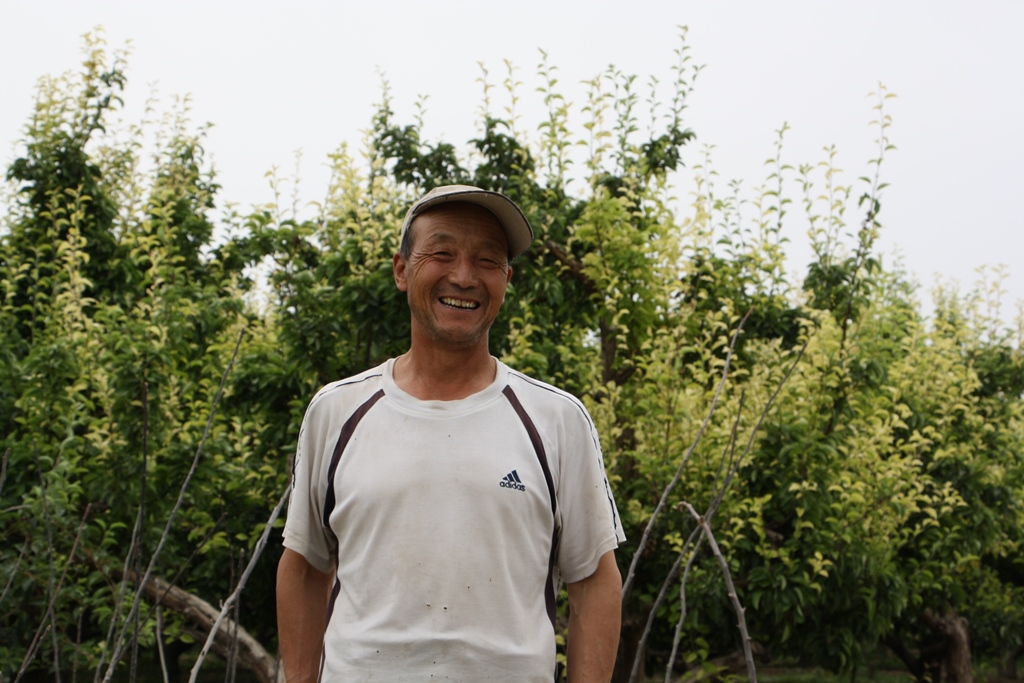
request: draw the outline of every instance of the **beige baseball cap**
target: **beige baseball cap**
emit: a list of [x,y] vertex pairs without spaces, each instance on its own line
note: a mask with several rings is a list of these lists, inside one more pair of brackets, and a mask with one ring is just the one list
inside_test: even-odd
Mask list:
[[520,208],[509,198],[503,194],[466,185],[449,185],[435,188],[421,197],[409,208],[401,229],[400,240],[404,238],[413,220],[427,209],[448,202],[463,202],[478,205],[488,210],[498,219],[508,238],[510,258],[515,258],[527,250],[533,241],[534,236],[532,228]]

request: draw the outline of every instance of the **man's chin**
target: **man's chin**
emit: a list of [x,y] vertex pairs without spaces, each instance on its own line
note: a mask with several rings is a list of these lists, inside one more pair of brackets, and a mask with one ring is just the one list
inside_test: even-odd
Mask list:
[[475,350],[481,343],[486,344],[487,340],[487,335],[486,331],[482,332],[476,330],[472,331],[462,331],[461,330],[435,330],[434,334],[430,335],[431,340],[435,345],[446,347],[452,350],[463,351]]
[[425,319],[414,319],[414,327],[418,329],[419,335],[414,328],[414,338],[420,337],[432,345],[456,351],[475,350],[480,344],[487,345],[490,325],[482,329],[479,325],[469,324],[465,325],[451,324],[444,324],[435,318]]

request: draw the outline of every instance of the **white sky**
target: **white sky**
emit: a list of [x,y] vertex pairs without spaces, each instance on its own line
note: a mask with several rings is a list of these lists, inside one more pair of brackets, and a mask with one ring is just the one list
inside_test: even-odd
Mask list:
[[[684,150],[684,161],[693,164],[702,145],[715,145],[714,162],[722,183],[739,178],[749,190],[763,183],[778,127],[790,123],[784,160],[794,165],[822,160],[822,147],[835,144],[848,182],[865,173],[875,150],[871,103],[865,96],[881,82],[899,97],[891,102],[893,152],[885,163],[881,249],[887,264],[898,254],[927,292],[938,275],[972,287],[978,266],[1008,266],[1005,318],[1013,317],[1012,303],[1024,299],[1024,217],[1019,207],[1024,179],[1024,3],[1013,0],[961,2],[823,1],[727,2],[587,0],[502,3],[461,1],[226,1],[0,0],[0,162],[6,168],[31,109],[38,77],[78,69],[82,34],[101,24],[110,49],[132,42],[126,102],[137,111],[155,85],[168,108],[173,95],[192,94],[194,121],[214,123],[205,145],[219,172],[221,199],[246,207],[272,199],[264,174],[274,165],[291,174],[296,150],[302,150],[301,189],[304,201],[320,198],[327,187],[326,154],[344,140],[357,145],[380,97],[380,72],[390,81],[398,123],[411,123],[416,96],[428,95],[425,137],[462,144],[475,135],[481,98],[479,61],[486,65],[495,84],[504,79],[506,58],[520,69],[523,129],[534,129],[541,111],[536,72],[540,48],[546,51],[576,109],[572,121],[582,122],[580,80],[592,78],[611,64],[645,84],[650,74],[668,83],[679,43],[677,25],[687,25],[693,60],[705,66],[689,104],[686,124],[698,134],[698,143]],[[789,236],[796,273],[804,274],[807,237],[797,227]],[[681,196],[692,188],[680,181]]]

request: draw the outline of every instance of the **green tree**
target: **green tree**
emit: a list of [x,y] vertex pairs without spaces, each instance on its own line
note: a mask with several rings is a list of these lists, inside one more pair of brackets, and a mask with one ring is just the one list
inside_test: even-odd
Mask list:
[[[209,217],[216,186],[203,158],[202,134],[189,132],[185,110],[172,114],[159,130],[152,170],[144,172],[137,154],[145,129],[129,129],[127,140],[117,140],[107,118],[125,81],[120,56],[109,62],[98,38],[87,38],[83,76],[46,82],[24,144],[25,155],[15,160],[8,175],[18,191],[0,236],[3,257],[0,312],[5,353],[2,450],[6,451],[2,491],[4,547],[0,554],[6,588],[0,601],[0,671],[12,679],[24,663],[51,669],[103,669],[111,651],[135,640],[149,646],[155,637],[154,611],[146,608],[141,618],[124,621],[135,592],[127,578],[141,576],[148,566],[212,601],[226,593],[239,552],[247,553],[281,488],[285,468],[275,460],[262,462],[249,448],[265,428],[259,416],[221,409],[204,437],[223,374],[244,328],[259,328],[247,317],[236,270],[209,248],[214,225]],[[188,620],[170,615],[162,636],[175,641],[187,636]],[[181,486],[195,467],[175,522],[164,531]],[[263,616],[260,627],[269,638],[273,621]],[[194,457],[205,437],[201,458]]]
[[[1016,659],[1024,616],[1021,553],[1024,493],[1021,338],[1005,332],[986,290],[965,297],[941,291],[934,320],[926,320],[904,272],[885,268],[876,253],[883,193],[879,167],[889,148],[884,89],[877,99],[879,153],[862,179],[845,186],[831,148],[820,165],[793,167],[783,161],[783,125],[763,184],[748,195],[737,181],[719,190],[709,148],[699,155],[683,118],[699,70],[688,53],[684,33],[662,113],[657,79],[643,99],[635,77],[610,67],[590,80],[580,119],[558,89],[558,69],[542,54],[537,73],[546,114],[532,139],[515,113],[523,85],[511,64],[500,88],[485,69],[478,131],[463,145],[428,139],[422,98],[408,124],[399,123],[386,84],[360,151],[336,150],[326,199],[308,217],[273,204],[244,214],[215,215],[218,185],[204,158],[204,129],[190,125],[185,107],[168,114],[150,143],[146,124],[119,131],[108,121],[125,86],[122,56],[109,61],[98,39],[88,39],[82,75],[45,82],[20,155],[8,171],[9,209],[0,231],[0,449],[6,451],[0,484],[4,545],[0,553],[0,672],[9,677],[27,660],[40,669],[105,669],[119,642],[124,662],[137,666],[132,642],[182,652],[204,630],[193,618],[164,611],[161,631],[150,599],[126,622],[135,593],[130,580],[151,568],[184,599],[215,603],[231,591],[289,477],[289,461],[305,405],[318,387],[406,350],[409,313],[390,272],[400,224],[410,200],[440,183],[467,182],[510,194],[528,215],[538,239],[515,264],[512,288],[492,331],[491,349],[510,365],[576,393],[594,416],[629,542],[618,553],[627,582],[617,681],[629,681],[635,660],[644,673],[710,670],[743,645],[718,558],[705,550],[714,534],[746,613],[746,626],[763,654],[854,673],[880,643],[892,649],[921,682],[964,664],[934,655],[970,643],[974,657]],[[273,643],[273,551],[258,564],[236,619],[267,647]],[[815,257],[803,273],[786,273],[784,231],[794,222],[808,226]],[[691,202],[680,207],[674,186],[685,158],[695,178]],[[155,149],[151,166],[139,160],[148,145]],[[699,528],[684,505],[705,513]]]

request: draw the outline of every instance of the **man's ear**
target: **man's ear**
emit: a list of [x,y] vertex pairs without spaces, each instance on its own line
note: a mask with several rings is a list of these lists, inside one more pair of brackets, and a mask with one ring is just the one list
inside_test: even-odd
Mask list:
[[506,269],[506,285],[505,290],[502,291],[501,302],[504,303],[507,291],[507,288],[511,281],[513,270],[510,264]]
[[407,263],[400,253],[395,253],[393,256],[393,274],[396,286],[400,291],[407,291],[408,285],[407,286],[406,273]]

